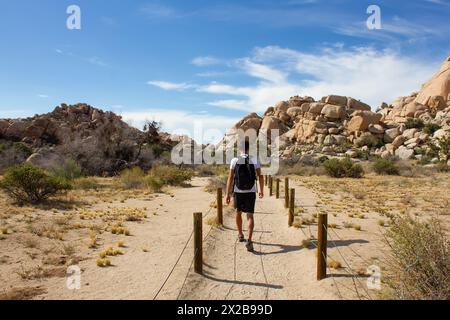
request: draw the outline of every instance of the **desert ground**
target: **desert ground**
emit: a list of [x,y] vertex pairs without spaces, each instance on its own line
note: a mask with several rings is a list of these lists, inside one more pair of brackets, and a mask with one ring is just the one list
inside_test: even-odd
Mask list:
[[[381,176],[370,173],[362,179],[336,179],[324,176],[307,176],[289,175],[291,185],[296,191],[294,227],[289,227],[287,212],[283,205],[283,183],[281,183],[280,200],[270,196],[266,186],[265,198],[257,201],[256,212],[255,253],[247,252],[243,244],[236,241],[237,235],[232,207],[224,207],[224,226],[218,226],[215,220],[216,213],[215,190],[207,187],[211,178],[197,176],[186,186],[165,188],[158,194],[144,188],[127,190],[116,187],[113,178],[89,178],[95,181],[95,188],[85,186],[56,197],[41,205],[18,206],[0,192],[0,299],[33,299],[40,300],[69,299],[237,299],[384,299],[384,290],[369,290],[366,283],[370,266],[380,266],[383,283],[384,259],[389,252],[384,236],[394,216],[409,214],[424,220],[436,216],[442,221],[447,233],[450,221],[450,193],[441,191],[449,189],[450,173],[434,173],[411,177],[397,176]],[[318,213],[328,213],[328,277],[321,281],[316,281],[316,260],[317,218]],[[203,212],[204,275],[197,275],[192,268],[194,252],[191,238],[194,212]],[[67,268],[74,265],[81,269],[81,289],[69,290],[67,286]]]

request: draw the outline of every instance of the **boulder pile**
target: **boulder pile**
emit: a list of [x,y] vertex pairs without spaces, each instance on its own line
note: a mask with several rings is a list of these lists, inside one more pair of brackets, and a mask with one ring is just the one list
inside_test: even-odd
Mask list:
[[[111,112],[105,112],[85,104],[68,105],[62,104],[49,113],[25,119],[6,119],[0,120],[0,143],[7,145],[15,142],[15,146],[19,143],[29,148],[30,152],[27,156],[26,162],[45,168],[49,168],[60,165],[69,159],[75,160],[88,174],[110,174],[130,165],[139,165],[148,167],[155,158],[152,148],[146,147],[151,143],[157,143],[167,147],[166,135],[152,134],[150,142],[145,133],[128,125],[117,115]],[[4,150],[0,155],[0,166],[10,165],[10,155]],[[8,162],[3,158],[9,158]]]
[[406,97],[400,97],[390,104],[383,103],[375,113],[368,104],[351,97],[332,95],[327,96],[317,101],[308,96],[302,97],[296,96],[268,108],[262,118],[254,113],[250,114],[237,123],[233,129],[254,129],[260,132],[269,132],[274,129],[278,129],[281,135],[279,139],[282,151],[280,156],[286,159],[299,158],[303,154],[320,153],[330,155],[345,155],[355,157],[359,154],[358,150],[384,158],[397,158],[405,160],[413,158],[420,159],[429,147],[429,143],[436,139],[450,135],[450,56],[434,77],[423,86],[420,92],[414,93]]

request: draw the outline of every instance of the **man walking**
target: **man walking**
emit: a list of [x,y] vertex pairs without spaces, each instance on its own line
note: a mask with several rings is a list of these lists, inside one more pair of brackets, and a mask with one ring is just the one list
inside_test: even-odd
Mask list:
[[249,141],[246,141],[241,147],[241,154],[238,158],[234,158],[231,162],[229,175],[227,183],[227,188],[226,203],[229,204],[231,200],[231,195],[234,194],[234,206],[236,210],[236,222],[239,234],[238,235],[240,242],[246,242],[243,232],[242,221],[242,213],[246,213],[248,222],[248,231],[249,233],[246,247],[249,252],[253,252],[254,251],[252,239],[254,228],[254,217],[257,187],[257,179],[259,182],[259,197],[261,200],[264,196],[264,182],[263,177],[261,174],[261,168],[257,157],[252,157],[249,155],[250,145]]

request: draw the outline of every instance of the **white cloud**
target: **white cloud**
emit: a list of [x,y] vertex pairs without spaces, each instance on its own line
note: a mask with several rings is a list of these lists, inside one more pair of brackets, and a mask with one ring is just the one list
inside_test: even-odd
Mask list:
[[165,90],[183,90],[194,87],[192,85],[185,83],[176,83],[164,81],[148,81],[147,84],[150,85],[158,87]]
[[214,57],[208,56],[199,56],[201,57],[197,57],[192,60],[191,63],[197,66],[207,66],[219,64],[221,61],[221,60]]
[[44,98],[49,98],[49,96],[45,94],[40,94],[36,95],[40,98],[46,99]]
[[196,137],[195,129],[200,130],[204,143],[216,142],[222,138],[227,130],[235,124],[239,119],[239,117],[230,117],[217,115],[213,115],[208,112],[204,111],[196,113],[187,111],[178,110],[148,109],[143,111],[128,111],[121,114],[124,120],[125,121],[141,130],[146,120],[150,120],[157,121],[162,123],[162,129],[167,132],[177,134],[186,134],[192,137],[194,137],[197,142],[201,140]]
[[[242,70],[249,76],[259,78],[259,82],[253,85],[238,86],[232,84],[213,82],[206,85],[191,85],[195,90],[221,97],[208,103],[213,106],[249,112],[262,112],[280,100],[285,100],[294,95],[309,95],[317,99],[330,94],[335,94],[353,97],[370,104],[374,110],[383,102],[391,102],[399,96],[405,95],[420,89],[421,84],[428,80],[439,66],[441,61],[424,61],[418,58],[405,56],[393,50],[379,50],[369,47],[357,47],[348,49],[335,46],[323,48],[317,53],[309,53],[276,46],[270,46],[254,49],[251,57],[236,59],[233,66]],[[231,96],[230,100],[222,96]]]
[[99,58],[95,56],[91,57],[86,60],[91,64],[102,67],[106,67],[107,65],[104,61]]

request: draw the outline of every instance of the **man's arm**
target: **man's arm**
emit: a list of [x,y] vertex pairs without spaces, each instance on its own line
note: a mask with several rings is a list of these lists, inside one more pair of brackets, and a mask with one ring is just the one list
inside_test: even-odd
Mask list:
[[229,204],[231,200],[231,196],[233,187],[234,175],[234,170],[230,170],[227,182],[226,195],[226,203]]
[[259,197],[262,198],[264,197],[264,178],[261,172],[261,169],[259,168],[255,170],[258,178],[260,191],[259,192]]

